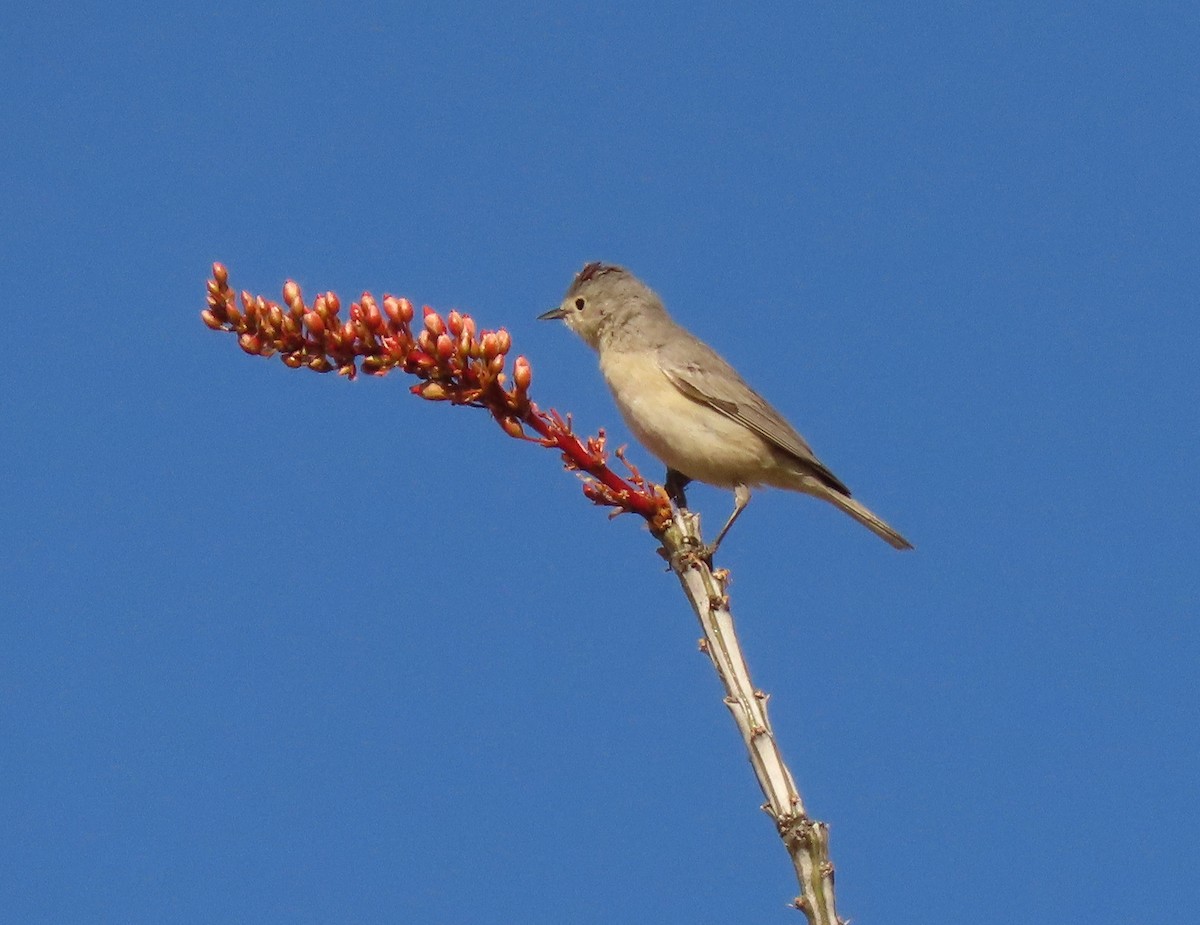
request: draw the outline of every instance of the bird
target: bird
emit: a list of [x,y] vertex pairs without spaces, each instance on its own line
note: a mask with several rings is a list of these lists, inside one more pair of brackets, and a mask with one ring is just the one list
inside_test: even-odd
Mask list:
[[625,267],[590,261],[577,273],[559,306],[540,315],[538,320],[560,320],[598,354],[600,369],[621,415],[634,436],[667,467],[666,489],[682,505],[684,487],[693,480],[734,491],[734,510],[706,552],[710,558],[749,503],[752,488],[768,486],[804,493],[833,504],[898,550],[914,548],[906,538],[852,496],[847,486],[817,457],[807,442],[768,401],[751,388],[728,362],[671,317],[657,294]]

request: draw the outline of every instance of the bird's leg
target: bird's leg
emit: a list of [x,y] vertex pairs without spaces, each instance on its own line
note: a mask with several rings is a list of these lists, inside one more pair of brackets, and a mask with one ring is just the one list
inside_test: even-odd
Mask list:
[[732,526],[749,503],[751,492],[745,484],[737,484],[734,489],[735,495],[735,507],[729,518],[718,534],[714,542],[706,547],[704,551],[704,558],[711,560],[722,541]]
[[[687,511],[687,504],[685,489],[692,479],[675,469],[668,467],[665,474],[664,487],[670,500],[679,511]],[[685,536],[688,546],[669,556],[663,548],[658,551],[670,562],[670,568],[678,569],[681,561],[691,560],[697,557],[704,558],[707,554],[707,547],[703,547],[698,539],[689,533]]]
[[684,489],[692,480],[675,469],[667,468],[664,486],[670,499],[680,508],[686,508],[686,498]]

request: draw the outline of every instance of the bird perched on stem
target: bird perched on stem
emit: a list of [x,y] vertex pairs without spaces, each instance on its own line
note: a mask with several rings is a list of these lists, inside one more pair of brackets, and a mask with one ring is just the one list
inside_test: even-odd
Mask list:
[[667,491],[681,501],[685,485],[693,480],[735,490],[735,508],[706,554],[711,556],[749,501],[751,487],[767,485],[812,495],[838,507],[897,549],[912,549],[912,545],[887,523],[851,497],[849,489],[820,461],[797,431],[720,356],[670,317],[658,295],[626,269],[601,263],[588,263],[576,276],[559,307],[541,315],[540,320],[560,319],[598,353],[600,368],[627,425],[644,446],[667,465]]

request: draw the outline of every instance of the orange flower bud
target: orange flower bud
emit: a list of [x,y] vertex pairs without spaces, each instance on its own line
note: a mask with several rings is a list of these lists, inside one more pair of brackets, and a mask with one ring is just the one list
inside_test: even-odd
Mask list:
[[296,302],[302,302],[302,296],[300,287],[295,281],[290,279],[285,282],[282,292],[284,301],[289,307],[293,307]]
[[325,332],[325,325],[323,317],[315,310],[306,313],[304,317],[304,322],[312,334],[319,337]]
[[453,339],[447,334],[442,334],[437,337],[436,346],[436,354],[443,359],[449,359],[455,352],[456,345]]
[[239,336],[238,344],[247,353],[253,355],[259,354],[261,347],[261,339],[256,335],[245,333]]
[[451,310],[447,316],[446,322],[450,333],[456,336],[461,332],[462,318],[461,314],[456,310]]
[[510,436],[519,439],[524,437],[525,433],[519,420],[512,417],[507,417],[500,420],[500,425],[505,432]]
[[228,283],[228,270],[221,262],[214,262],[212,266],[212,274],[214,279],[221,287],[225,287]]
[[430,381],[414,387],[422,398],[433,401],[440,401],[449,399],[449,394],[444,386],[440,383]]
[[216,318],[212,311],[205,309],[200,314],[203,322],[212,329],[219,330],[222,328],[222,322]]
[[424,310],[424,325],[426,330],[435,337],[445,332],[445,324],[442,318],[431,308],[425,305]]
[[497,349],[500,354],[506,354],[509,350],[511,346],[511,338],[508,332],[503,328],[496,332],[497,342]]
[[531,383],[532,376],[531,365],[525,356],[518,356],[514,364],[513,375],[513,381],[519,391],[527,391]]
[[284,354],[281,358],[284,364],[293,369],[298,368],[303,365],[303,361],[299,354],[292,353]]
[[490,360],[493,357],[498,353],[498,340],[494,332],[488,331],[482,336],[481,345],[484,357]]
[[369,330],[376,332],[380,331],[383,327],[383,322],[378,305],[370,294],[364,293],[362,300],[362,311],[363,321]]

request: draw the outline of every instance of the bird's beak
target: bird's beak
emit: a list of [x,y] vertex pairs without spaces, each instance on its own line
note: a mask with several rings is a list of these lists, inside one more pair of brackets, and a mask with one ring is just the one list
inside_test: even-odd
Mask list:
[[557,307],[538,316],[536,320],[557,320],[563,318],[565,313],[561,307]]

